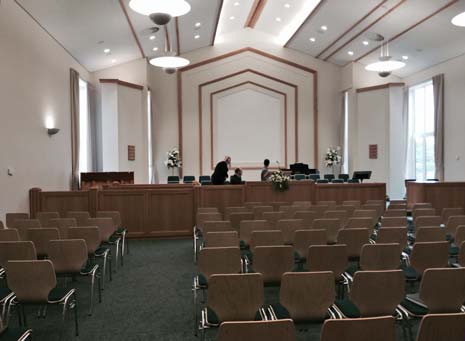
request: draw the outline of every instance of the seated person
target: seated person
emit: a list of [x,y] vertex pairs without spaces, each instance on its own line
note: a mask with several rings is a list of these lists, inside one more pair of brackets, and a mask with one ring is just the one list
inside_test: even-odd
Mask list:
[[242,180],[242,170],[240,168],[236,168],[234,173],[235,174],[230,177],[230,183],[234,185],[237,184],[243,184],[244,182]]
[[264,167],[261,172],[261,181],[266,181],[270,178],[272,173],[269,171],[269,167],[270,161],[269,159],[265,159],[264,162]]
[[216,166],[214,172],[211,177],[211,181],[213,185],[224,185],[228,177],[228,169],[229,171],[228,165],[226,161],[220,161]]

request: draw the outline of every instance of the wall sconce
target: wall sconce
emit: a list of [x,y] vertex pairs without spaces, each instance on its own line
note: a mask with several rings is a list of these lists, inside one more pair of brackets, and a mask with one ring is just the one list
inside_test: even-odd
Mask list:
[[47,128],[47,132],[50,137],[58,133],[61,130],[58,128]]

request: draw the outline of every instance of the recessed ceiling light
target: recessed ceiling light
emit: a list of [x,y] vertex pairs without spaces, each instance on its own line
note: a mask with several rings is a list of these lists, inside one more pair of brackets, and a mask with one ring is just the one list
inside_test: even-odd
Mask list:
[[327,31],[328,27],[324,25],[320,27],[322,31]]
[[463,12],[457,15],[451,20],[452,24],[456,26],[465,27],[465,12]]
[[158,47],[155,47],[151,50],[155,51],[158,51]]
[[287,3],[283,6],[286,8],[290,8],[291,7],[289,3]]
[[108,48],[106,48],[106,50],[105,48],[103,52],[106,54],[108,54],[112,51]]
[[156,37],[153,35],[149,37],[150,40],[154,40]]
[[405,55],[403,56],[402,57],[403,60],[408,60],[409,58],[409,56]]
[[352,51],[348,51],[348,54],[351,56],[355,55],[354,54],[354,52]]
[[241,4],[238,2],[234,2],[233,6],[234,4],[234,6],[238,6]]
[[234,16],[230,16],[229,18],[230,20],[234,20],[236,18]]
[[317,40],[313,37],[312,37],[308,39],[312,42],[315,42]]
[[112,63],[116,63],[116,59],[112,59],[111,61]]
[[200,35],[195,35],[194,37],[195,39],[199,39],[200,37]]
[[363,41],[363,45],[368,46],[369,44],[369,42],[367,41]]
[[274,19],[278,22],[281,22],[283,20],[279,17],[277,17]]
[[197,28],[201,26],[201,24],[202,23],[199,22],[195,23],[195,27],[197,27]]

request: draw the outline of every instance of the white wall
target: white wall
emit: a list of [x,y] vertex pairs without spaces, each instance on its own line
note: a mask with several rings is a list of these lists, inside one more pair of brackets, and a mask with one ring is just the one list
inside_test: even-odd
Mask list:
[[465,181],[465,136],[464,132],[465,122],[465,55],[463,55],[432,67],[405,78],[404,80],[408,86],[431,79],[435,75],[443,73],[445,82],[444,86],[445,106],[445,127],[444,147],[445,181]]
[[[29,212],[28,190],[33,187],[40,187],[45,190],[62,190],[70,188],[71,166],[69,68],[75,68],[83,79],[89,80],[89,73],[80,65],[21,9],[14,1],[2,1],[0,5],[0,133],[0,220],[3,220],[6,212]],[[44,125],[46,116],[52,116],[61,132],[50,138],[47,134]],[[16,169],[13,176],[6,175],[8,166]]]

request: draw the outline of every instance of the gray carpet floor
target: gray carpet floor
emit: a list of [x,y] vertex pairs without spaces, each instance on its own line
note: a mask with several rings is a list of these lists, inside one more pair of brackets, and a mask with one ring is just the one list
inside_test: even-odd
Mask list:
[[[89,278],[79,278],[76,282],[69,281],[65,284],[69,287],[74,287],[78,289],[79,337],[74,337],[74,325],[72,313],[67,316],[64,340],[95,340],[104,341],[135,340],[197,340],[193,333],[192,297],[191,286],[195,267],[192,261],[192,240],[130,240],[131,253],[125,257],[125,264],[113,275],[113,281],[106,283],[102,303],[95,302],[94,313],[91,317],[87,315],[89,304]],[[49,341],[58,340],[61,324],[61,311],[56,307],[50,307],[46,319],[36,319],[37,309],[30,307],[26,310],[28,318],[28,326],[34,330],[34,341]],[[319,340],[321,324],[298,326],[298,340]],[[266,288],[266,302],[271,303],[278,301],[279,288]],[[10,324],[13,328],[19,324],[14,312]],[[215,340],[216,333],[212,330],[208,335],[209,339]],[[398,340],[402,340],[401,330],[398,326]],[[414,335],[416,335],[417,322],[414,322]],[[65,285],[64,281],[59,281],[61,286]]]

